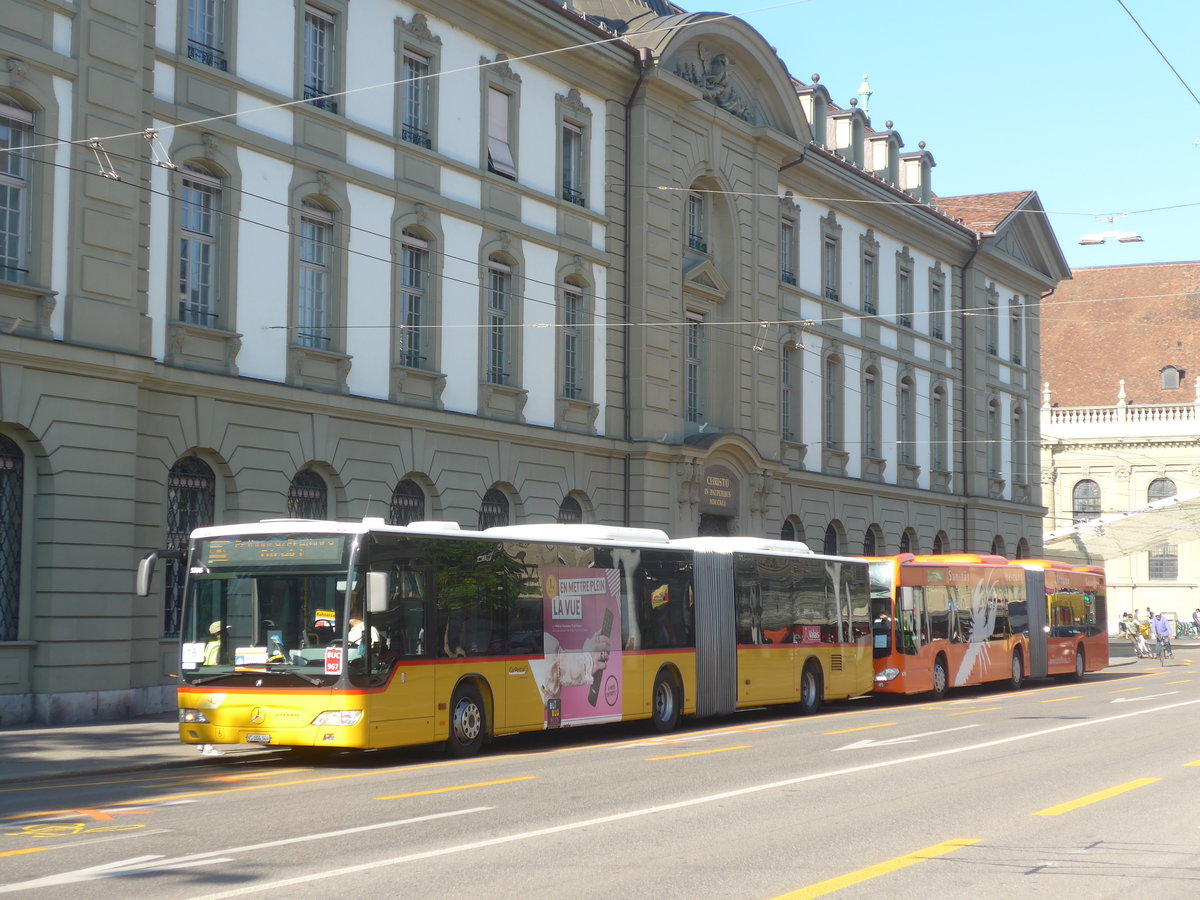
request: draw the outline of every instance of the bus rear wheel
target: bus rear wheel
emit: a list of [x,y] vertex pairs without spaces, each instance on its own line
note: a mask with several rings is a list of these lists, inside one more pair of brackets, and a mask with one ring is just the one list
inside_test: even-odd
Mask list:
[[1016,690],[1021,688],[1024,680],[1023,661],[1022,654],[1018,651],[1013,653],[1011,667],[1011,672],[1009,682],[1010,689]]
[[447,749],[450,755],[461,758],[474,755],[481,749],[486,737],[486,717],[482,700],[478,690],[469,684],[456,689],[451,705]]
[[940,655],[934,661],[932,673],[932,684],[931,695],[933,699],[938,700],[944,699],[948,692],[949,685],[947,664],[945,658]]
[[651,723],[654,730],[659,733],[668,733],[676,728],[680,715],[679,693],[676,681],[672,674],[664,669],[657,673],[652,692],[652,710]]
[[823,694],[823,687],[820,669],[816,663],[810,661],[804,665],[800,681],[800,693],[799,710],[802,715],[810,715],[816,713],[820,706]]

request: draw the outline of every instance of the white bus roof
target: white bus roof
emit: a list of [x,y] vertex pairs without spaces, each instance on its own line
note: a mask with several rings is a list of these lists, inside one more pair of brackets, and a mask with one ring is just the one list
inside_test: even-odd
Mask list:
[[671,541],[671,545],[696,550],[731,552],[766,552],[790,555],[816,555],[804,542],[782,540],[749,536],[721,537],[713,536],[678,539]]
[[668,534],[663,531],[656,529],[624,527],[595,524],[570,524],[546,523],[521,525],[499,526],[486,529],[483,534],[491,538],[576,544],[605,543],[644,544],[671,544]]

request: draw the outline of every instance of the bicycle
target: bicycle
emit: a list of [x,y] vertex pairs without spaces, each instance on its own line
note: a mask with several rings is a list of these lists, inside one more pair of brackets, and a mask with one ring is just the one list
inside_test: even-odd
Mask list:
[[1173,653],[1169,636],[1161,634],[1157,636],[1158,650],[1158,655],[1161,665],[1165,666],[1165,661],[1169,658],[1173,659]]

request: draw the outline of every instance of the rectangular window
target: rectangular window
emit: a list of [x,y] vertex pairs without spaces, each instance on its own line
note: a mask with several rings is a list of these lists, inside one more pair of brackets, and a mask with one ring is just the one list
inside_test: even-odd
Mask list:
[[707,253],[707,246],[705,238],[705,221],[704,198],[697,194],[689,194],[687,202],[688,244],[690,249],[703,253]]
[[493,87],[488,88],[488,170],[507,178],[516,180],[517,172],[510,142],[510,115],[511,95]]
[[488,278],[487,341],[486,380],[490,384],[503,385],[508,383],[509,321],[511,306],[511,269],[493,260],[489,261]]
[[897,289],[898,295],[898,322],[902,327],[913,328],[913,294],[912,273],[903,267],[898,273]]
[[785,346],[781,359],[781,429],[783,440],[788,441],[794,440],[792,410],[795,374],[794,370],[796,351]]
[[1014,296],[1010,303],[1010,342],[1011,360],[1014,365],[1022,365],[1023,330],[1022,313],[1022,302],[1020,296]]
[[328,96],[335,91],[334,78],[335,17],[327,12],[310,6],[304,9],[304,98],[320,108],[336,114],[338,108],[336,100]]
[[27,155],[20,151],[31,144],[33,118],[31,112],[0,104],[0,281],[20,284],[26,281],[28,274],[27,245],[28,238],[29,168]]
[[1178,580],[1178,560],[1177,549],[1175,545],[1163,545],[1149,551],[1149,565],[1148,574],[1149,580]]
[[930,303],[931,317],[930,332],[932,337],[939,340],[944,339],[944,290],[941,284],[932,284],[930,288]]
[[985,314],[986,341],[988,354],[995,356],[999,353],[998,343],[999,339],[998,300],[993,296],[988,298]]
[[931,403],[931,426],[932,452],[931,464],[934,471],[942,472],[946,471],[946,457],[943,436],[945,432],[945,404],[943,394],[939,391],[934,393]]
[[836,239],[827,236],[823,241],[821,261],[822,265],[823,295],[827,300],[839,301],[838,243]]
[[873,254],[864,254],[862,265],[862,311],[870,316],[878,313],[878,270],[876,258]]
[[428,268],[428,246],[425,242],[405,234],[401,248],[400,279],[401,283],[400,310],[400,326],[402,330],[402,347],[399,364],[410,368],[419,369],[425,368],[424,337],[423,327],[425,285]]
[[879,448],[877,444],[877,426],[876,422],[877,410],[877,382],[874,374],[868,374],[864,380],[863,401],[863,452],[866,457],[879,458]]
[[224,50],[224,10],[225,0],[188,0],[187,17],[187,54],[189,59],[223,71],[228,68]]
[[703,346],[702,319],[690,315],[685,324],[685,365],[684,369],[685,415],[687,423],[697,423],[702,421],[703,410],[702,383]]
[[898,421],[900,440],[899,459],[902,464],[913,464],[913,435],[912,394],[911,383],[907,381],[901,382],[899,397]]
[[795,259],[796,255],[796,229],[794,221],[787,219],[782,219],[780,229],[780,279],[783,283],[795,286],[797,282]]
[[563,396],[569,398],[579,398],[582,394],[581,347],[581,333],[580,333],[583,297],[577,288],[569,286],[563,291],[562,346],[563,372],[562,381]]
[[202,173],[185,169],[181,182],[180,197],[179,321],[214,328],[218,320],[216,291],[219,214],[221,193],[219,181]]
[[841,389],[840,378],[840,366],[836,359],[831,358],[826,361],[825,367],[824,390],[824,432],[825,448],[832,450],[840,450],[841,441],[840,426],[841,421],[840,406]]
[[583,188],[584,168],[584,145],[582,128],[566,121],[562,127],[562,195],[563,199],[580,206],[585,206],[585,197]]
[[330,282],[330,254],[333,226],[332,216],[325,211],[306,203],[300,220],[299,249],[297,345],[324,350],[330,343],[329,326],[331,321]]
[[429,132],[430,108],[430,71],[429,60],[425,57],[410,51],[405,51],[403,59],[403,79],[401,85],[401,139],[406,142],[427,148],[432,147]]

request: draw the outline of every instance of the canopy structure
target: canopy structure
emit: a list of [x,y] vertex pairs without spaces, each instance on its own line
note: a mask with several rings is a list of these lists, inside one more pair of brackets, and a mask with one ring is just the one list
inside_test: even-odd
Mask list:
[[1180,545],[1200,538],[1200,490],[1165,498],[1125,512],[1109,514],[1049,533],[1044,540],[1046,556],[1056,558],[1080,558],[1087,563],[1101,563],[1105,560],[1147,551],[1163,545]]

